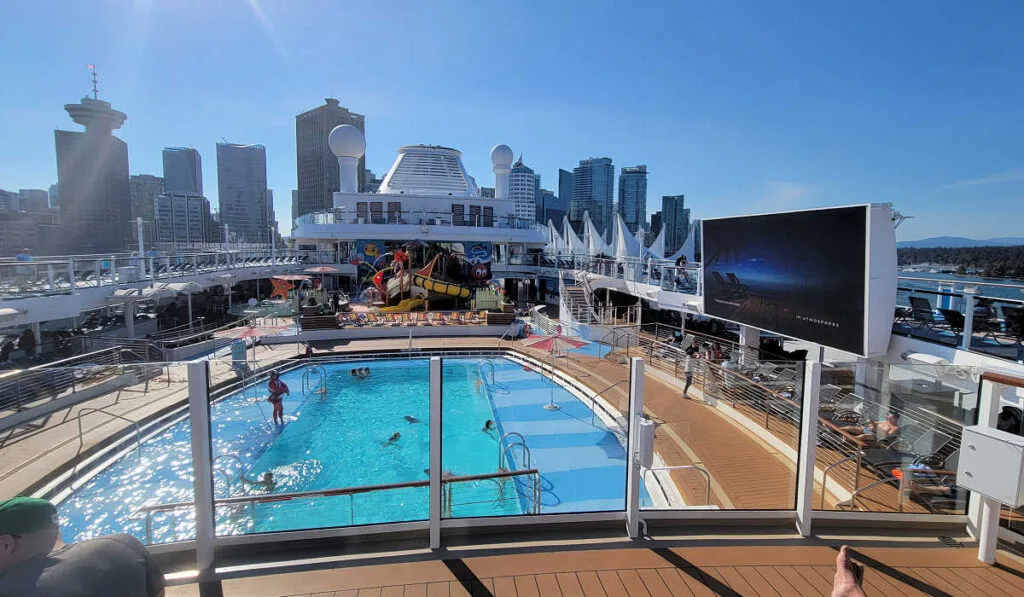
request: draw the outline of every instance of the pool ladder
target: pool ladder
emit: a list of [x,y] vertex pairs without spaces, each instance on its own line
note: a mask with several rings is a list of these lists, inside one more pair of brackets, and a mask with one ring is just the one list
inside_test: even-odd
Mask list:
[[302,391],[305,396],[312,394],[319,394],[322,398],[326,397],[327,383],[326,385],[327,375],[323,366],[319,365],[308,365],[303,373],[302,382]]
[[[510,393],[508,386],[504,383],[500,384],[496,381],[496,372],[494,362],[490,359],[481,359],[478,363],[477,368],[480,379],[485,388],[489,389],[496,394],[506,395]],[[490,378],[488,381],[487,371],[488,367],[490,371]]]
[[[513,450],[516,446],[521,448],[521,469],[533,469],[531,453],[524,436],[517,432],[508,432],[501,437],[498,443],[498,471],[511,470],[516,464]],[[530,495],[522,495],[529,498],[533,505],[534,513],[540,513],[542,487],[540,473],[532,475],[533,486],[528,488]],[[506,468],[506,464],[511,465]]]

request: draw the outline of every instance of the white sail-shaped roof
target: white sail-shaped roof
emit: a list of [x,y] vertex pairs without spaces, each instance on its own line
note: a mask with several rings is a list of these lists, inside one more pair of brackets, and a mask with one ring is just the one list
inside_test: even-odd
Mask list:
[[568,216],[564,216],[562,233],[564,245],[563,250],[564,253],[576,255],[586,255],[586,246],[572,228],[568,218]]
[[622,258],[641,258],[642,254],[642,247],[640,243],[627,228],[620,214],[616,213],[614,223],[613,246],[612,244],[613,254],[617,259]]
[[584,212],[584,241],[586,245],[586,251],[588,255],[595,256],[603,254],[607,256],[611,256],[612,252],[594,225],[589,216],[589,212]]
[[561,253],[565,243],[561,236],[558,232],[553,222],[550,219],[547,226],[548,230],[548,242],[544,249],[544,253],[550,255]]
[[664,225],[649,248],[645,249],[645,254],[655,259],[663,259],[665,254],[664,227]]
[[666,259],[674,261],[678,260],[680,257],[685,256],[688,262],[695,262],[695,251],[696,227],[699,226],[699,222],[691,222],[688,231],[686,240],[681,248],[676,253]]

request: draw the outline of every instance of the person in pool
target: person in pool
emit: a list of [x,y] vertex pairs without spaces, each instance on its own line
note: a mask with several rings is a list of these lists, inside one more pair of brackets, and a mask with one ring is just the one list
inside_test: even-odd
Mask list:
[[268,400],[273,406],[273,419],[275,423],[284,424],[283,397],[284,394],[291,394],[288,386],[281,380],[277,371],[271,371],[268,386],[269,393]]
[[401,437],[400,432],[395,432],[389,439],[382,443],[382,447],[395,444]]
[[274,480],[272,472],[267,471],[263,474],[261,480],[254,480],[247,478],[244,474],[240,476],[241,481],[251,486],[265,488],[271,492],[276,486],[276,481]]
[[489,433],[493,432],[496,428],[495,424],[493,420],[487,419],[483,427],[482,432]]

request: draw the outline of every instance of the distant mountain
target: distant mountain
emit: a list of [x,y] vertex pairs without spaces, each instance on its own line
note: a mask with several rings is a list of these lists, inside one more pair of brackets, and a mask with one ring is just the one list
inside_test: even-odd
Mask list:
[[960,237],[933,237],[912,241],[901,241],[897,243],[897,248],[937,248],[941,247],[956,248],[964,248],[994,246],[1017,246],[1024,245],[1024,238],[1016,237],[1004,237],[985,240],[979,240]]

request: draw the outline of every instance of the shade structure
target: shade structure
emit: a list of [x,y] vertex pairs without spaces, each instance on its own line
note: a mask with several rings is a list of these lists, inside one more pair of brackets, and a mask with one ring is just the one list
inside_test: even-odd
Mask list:
[[[525,340],[524,345],[528,347],[546,351],[552,356],[552,368],[554,368],[554,356],[558,352],[581,347],[588,343],[563,336],[560,331],[553,335],[542,336]],[[554,385],[552,388],[549,398],[549,403],[543,407],[547,410],[557,410],[560,408],[553,400]]]
[[562,237],[564,245],[563,253],[582,256],[586,254],[586,246],[572,228],[568,216],[564,216],[563,220]]
[[288,281],[300,281],[313,279],[309,276],[301,275],[278,275],[273,277],[273,279]]
[[545,351],[550,353],[554,353],[581,347],[588,343],[568,337],[558,334],[537,337],[529,339],[524,342],[525,346]]
[[338,273],[341,271],[333,267],[325,266],[320,266],[316,267],[310,268],[302,270],[307,273],[316,273],[321,274],[334,273]]

